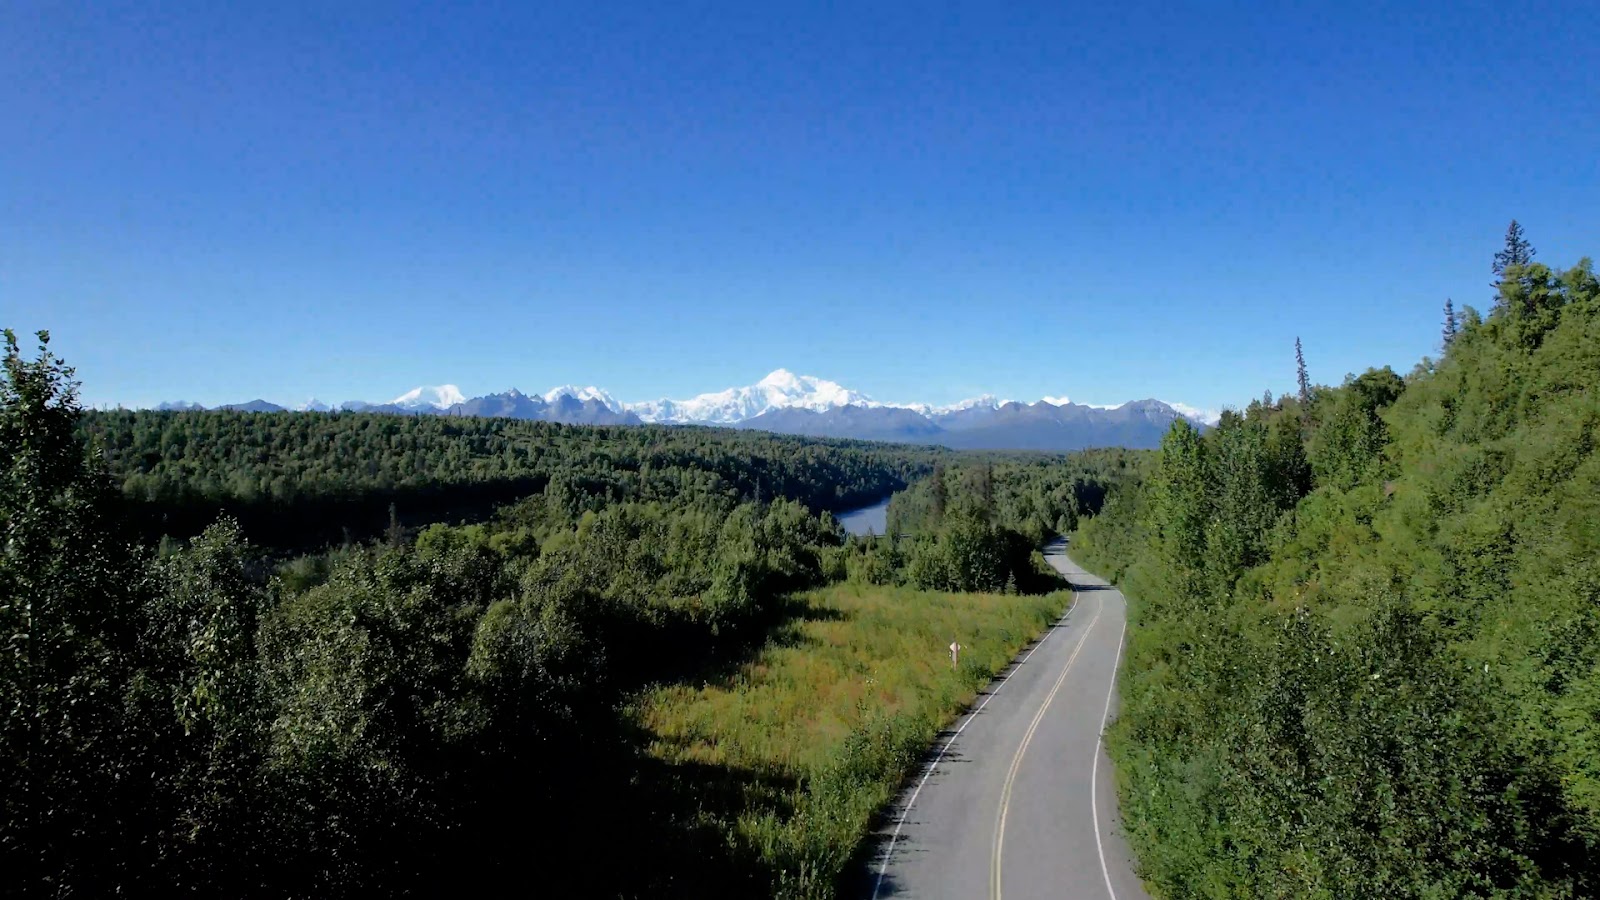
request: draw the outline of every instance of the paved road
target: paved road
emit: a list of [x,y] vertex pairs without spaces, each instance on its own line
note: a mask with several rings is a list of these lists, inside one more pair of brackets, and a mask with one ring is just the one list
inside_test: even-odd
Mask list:
[[1116,708],[1115,677],[1125,630],[1125,602],[1120,592],[1076,566],[1057,545],[1045,555],[1080,591],[1074,608],[978,698],[973,711],[940,736],[933,749],[934,761],[910,785],[888,817],[864,888],[868,897],[937,898],[1147,900],[1120,832],[1111,767],[1099,740],[1105,716]]

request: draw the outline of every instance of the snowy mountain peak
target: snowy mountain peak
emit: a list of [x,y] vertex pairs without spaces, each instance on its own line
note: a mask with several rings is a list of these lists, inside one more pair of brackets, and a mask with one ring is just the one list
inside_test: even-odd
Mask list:
[[738,423],[776,409],[801,408],[819,412],[846,405],[877,407],[882,405],[865,395],[848,389],[836,383],[812,376],[798,375],[780,367],[753,385],[704,394],[684,400],[663,399],[625,406],[646,422],[659,423],[694,422],[725,425]]
[[984,394],[980,396],[966,399],[948,405],[936,405],[924,403],[890,404],[912,410],[929,418],[974,409],[997,409],[1011,401],[1003,400],[992,394]]
[[456,385],[447,384],[436,386],[420,386],[390,401],[392,405],[411,410],[430,409],[443,410],[462,402],[467,399]]
[[554,388],[544,394],[543,399],[548,403],[555,403],[564,397],[572,397],[580,402],[595,401],[613,412],[623,412],[625,407],[604,390],[593,386],[579,387],[570,384]]
[[785,391],[799,391],[804,389],[804,382],[818,380],[813,378],[803,378],[784,368],[779,368],[770,373],[758,382],[758,386],[774,388]]
[[297,411],[310,412],[325,412],[330,411],[331,407],[329,405],[318,400],[313,396],[303,403],[292,408]]
[[872,405],[873,401],[865,395],[847,389],[837,383],[813,376],[797,375],[789,370],[780,368],[770,373],[754,386],[771,398],[775,407],[797,405],[819,410],[830,407],[849,404]]
[[977,397],[967,399],[942,407],[936,408],[936,412],[945,413],[977,408],[997,408],[1008,401],[1002,400],[993,394],[984,394]]

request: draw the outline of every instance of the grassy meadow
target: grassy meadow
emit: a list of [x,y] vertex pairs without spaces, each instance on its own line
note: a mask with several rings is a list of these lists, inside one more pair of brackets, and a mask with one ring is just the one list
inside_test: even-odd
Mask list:
[[[870,827],[873,815],[885,805],[939,732],[1014,655],[1064,611],[1071,598],[1065,591],[1042,596],[931,592],[848,583],[797,595],[798,610],[750,661],[714,680],[659,686],[636,698],[630,710],[652,758],[678,787],[676,810],[711,844],[722,843],[715,856],[744,862],[720,869],[718,883],[728,896],[764,888],[781,897],[833,897]],[[963,645],[960,669],[953,669],[947,648],[953,639]]]

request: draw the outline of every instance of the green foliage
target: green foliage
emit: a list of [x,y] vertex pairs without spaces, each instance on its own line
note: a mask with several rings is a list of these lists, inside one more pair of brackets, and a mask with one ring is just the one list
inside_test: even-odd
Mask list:
[[1203,438],[1170,435],[1147,477],[1122,480],[1104,509],[1073,538],[1084,562],[1113,571],[1135,602],[1121,714],[1108,739],[1122,775],[1124,819],[1147,881],[1168,897],[1580,897],[1600,891],[1600,772],[1594,723],[1600,715],[1600,501],[1600,289],[1587,261],[1560,274],[1520,259],[1507,261],[1494,313],[1485,320],[1469,309],[1442,358],[1403,380],[1385,368],[1312,392],[1311,406],[1256,404]]
[[906,569],[907,582],[925,590],[998,592],[1009,576],[1014,580],[1019,548],[1025,561],[1030,548],[1025,543],[1013,547],[1006,532],[980,520],[963,516],[947,522],[934,537],[919,539],[912,544]]
[[1161,464],[1151,485],[1151,502],[1157,526],[1157,547],[1167,567],[1188,591],[1193,591],[1200,582],[1204,571],[1208,524],[1211,520],[1207,483],[1208,458],[1198,433],[1186,420],[1177,420],[1164,438],[1160,451]]
[[865,542],[851,577],[875,584],[908,584],[926,590],[999,592],[1010,588],[1027,594],[1054,590],[1059,581],[1051,568],[1035,563],[1033,550],[1058,534],[1072,530],[1080,515],[1100,509],[1109,484],[1125,475],[1131,454],[1122,450],[1099,450],[1059,456],[990,454],[967,457],[960,466],[938,466],[933,476],[917,481],[891,499],[888,514],[890,538]]
[[1496,283],[1496,287],[1500,287],[1506,281],[1515,279],[1515,275],[1508,274],[1509,270],[1530,265],[1536,252],[1525,236],[1524,230],[1514,218],[1509,224],[1502,249],[1494,254],[1491,270],[1499,278]]
[[888,514],[888,532],[897,535],[931,533],[943,525],[946,518],[964,516],[1016,531],[1038,545],[1055,535],[1068,533],[1076,527],[1079,516],[1098,511],[1110,484],[1123,475],[1138,452],[1114,449],[1085,451],[1064,455],[987,453],[962,457],[959,465],[938,465],[933,476],[918,480],[892,497]]
[[947,452],[932,448],[811,439],[755,432],[682,427],[580,427],[517,420],[371,414],[113,411],[83,415],[81,432],[99,442],[114,478],[147,525],[146,538],[194,536],[224,511],[240,522],[246,534],[263,546],[301,550],[381,536],[396,544],[401,530],[440,521],[488,520],[505,507],[540,538],[574,525],[581,516],[623,502],[732,506],[740,502],[793,498],[814,511],[839,510],[872,502],[924,474]]
[[1302,410],[1309,409],[1314,399],[1314,395],[1304,356],[1303,348],[1300,338],[1296,337],[1295,343],[1297,374],[1297,399]]
[[0,862],[10,882],[33,883],[55,875],[101,889],[134,850],[136,819],[148,799],[138,784],[142,736],[124,703],[133,672],[126,651],[137,635],[135,562],[120,542],[107,507],[105,485],[73,431],[79,413],[72,371],[48,351],[48,334],[40,331],[38,357],[23,359],[14,333],[5,331],[4,378],[0,382],[0,639],[5,645],[0,657],[0,769],[5,810],[0,819]]
[[1205,566],[1214,593],[1225,594],[1232,589],[1235,575],[1264,558],[1266,536],[1281,511],[1275,502],[1286,493],[1282,485],[1274,483],[1280,469],[1267,457],[1267,429],[1259,424],[1247,423],[1236,414],[1225,413],[1210,440],[1212,451],[1209,455],[1210,513],[1205,529]]
[[1317,484],[1347,490],[1363,480],[1378,474],[1373,468],[1381,463],[1381,451],[1388,442],[1388,429],[1380,414],[1397,400],[1404,390],[1404,384],[1393,371],[1387,367],[1347,379],[1343,390],[1328,393],[1321,398],[1315,411],[1319,423],[1306,451]]
[[[0,823],[0,859],[18,892],[67,896],[160,893],[337,897],[495,889],[534,853],[545,886],[558,893],[627,892],[633,874],[568,864],[596,850],[592,835],[620,820],[677,834],[686,826],[657,809],[659,772],[621,708],[638,691],[727,669],[761,646],[797,612],[793,593],[848,576],[867,545],[847,547],[827,507],[875,498],[928,469],[943,452],[688,429],[587,429],[517,423],[365,416],[81,414],[71,372],[47,351],[25,360],[9,333],[0,400],[0,626],[7,642],[0,677],[6,716],[0,740],[6,815]],[[849,857],[877,801],[848,789],[867,775],[886,790],[926,735],[891,722],[899,747],[886,757],[873,737],[816,778],[817,815],[845,826],[803,829],[802,843],[762,864],[772,884],[824,884]],[[531,846],[515,823],[532,815],[566,827]],[[290,558],[281,554],[341,531],[344,545]],[[157,553],[138,549],[128,522],[162,538]],[[240,512],[193,531],[187,527],[223,507]],[[447,525],[430,518],[459,511],[477,524]]]
[[862,584],[885,586],[899,583],[904,562],[901,542],[891,537],[870,539],[858,539],[850,541],[847,546],[846,563],[846,576],[849,581]]

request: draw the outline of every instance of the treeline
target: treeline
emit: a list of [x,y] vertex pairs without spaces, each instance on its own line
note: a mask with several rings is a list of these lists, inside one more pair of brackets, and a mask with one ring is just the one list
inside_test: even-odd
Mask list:
[[950,513],[974,515],[1017,531],[1038,545],[1054,535],[1065,535],[1075,530],[1080,516],[1099,511],[1110,485],[1123,478],[1147,452],[1113,448],[1082,451],[1066,455],[1018,454],[970,454],[946,462],[935,462],[929,478],[919,480],[893,496],[888,515],[888,531],[905,534],[934,530]]
[[1349,378],[1337,389],[1302,384],[1299,396],[1255,402],[1204,436],[1178,421],[1148,468],[1125,482],[1075,539],[1083,562],[1121,580],[1135,601],[1121,713],[1110,740],[1123,779],[1123,816],[1144,876],[1165,897],[1585,897],[1600,894],[1600,756],[1594,751],[1600,708],[1600,363],[1600,286],[1587,260],[1564,272],[1531,263],[1531,248],[1508,241],[1496,303],[1488,316],[1448,309],[1443,358],[1425,361],[1404,379],[1384,368]]
[[102,411],[83,415],[79,433],[100,450],[118,488],[136,506],[146,537],[193,536],[224,513],[237,520],[254,541],[272,547],[307,549],[381,536],[395,522],[410,528],[440,521],[482,521],[503,505],[542,493],[550,518],[567,527],[581,515],[616,503],[794,499],[815,511],[837,511],[873,502],[926,473],[948,450],[802,438],[747,431],[665,426],[591,427],[515,420],[370,414]]
[[890,498],[885,536],[847,542],[846,573],[850,579],[878,585],[906,585],[925,590],[1041,593],[1058,587],[1057,576],[1037,551],[1048,539],[1075,529],[1079,516],[1099,510],[1110,485],[1127,476],[1131,460],[1138,458],[1138,451],[1098,450],[1062,456],[988,454],[964,456],[955,466],[935,463],[931,473]]

